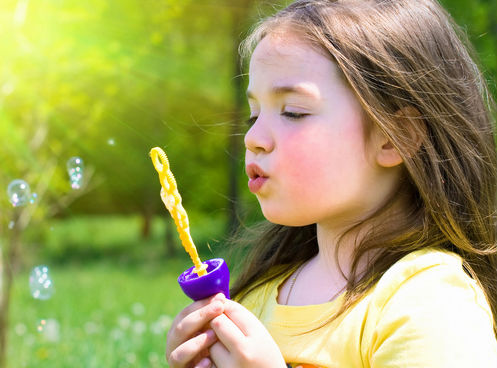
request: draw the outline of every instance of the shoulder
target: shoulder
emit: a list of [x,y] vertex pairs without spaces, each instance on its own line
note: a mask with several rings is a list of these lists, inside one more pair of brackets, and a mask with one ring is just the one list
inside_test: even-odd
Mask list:
[[415,297],[421,298],[425,303],[433,302],[447,304],[452,298],[461,299],[466,299],[486,313],[489,321],[493,321],[491,310],[483,292],[476,281],[471,278],[463,269],[462,258],[455,253],[434,249],[426,249],[410,253],[394,264],[379,280],[373,293],[375,302],[378,308],[387,308],[389,304],[403,298],[411,299]]
[[[439,250],[429,249],[411,253],[397,262],[383,275],[371,293],[370,310],[372,318],[370,348],[369,354],[374,357],[379,366],[423,366],[428,367],[465,366],[483,367],[487,364],[479,365],[478,360],[497,363],[497,342],[494,335],[491,309],[480,287],[462,268],[462,259],[456,254]],[[479,354],[482,358],[475,358],[475,354]]]

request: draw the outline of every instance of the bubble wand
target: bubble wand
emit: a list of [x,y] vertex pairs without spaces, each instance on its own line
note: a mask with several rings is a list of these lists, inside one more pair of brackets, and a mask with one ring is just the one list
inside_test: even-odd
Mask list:
[[210,259],[202,263],[190,234],[188,216],[182,204],[182,199],[177,188],[177,183],[169,167],[169,161],[164,151],[159,146],[151,149],[150,154],[154,167],[158,173],[161,186],[160,196],[165,206],[173,218],[183,246],[189,255],[195,265],[178,276],[178,282],[185,294],[194,300],[199,300],[220,292],[224,293],[229,299],[229,271],[224,260],[220,258]]

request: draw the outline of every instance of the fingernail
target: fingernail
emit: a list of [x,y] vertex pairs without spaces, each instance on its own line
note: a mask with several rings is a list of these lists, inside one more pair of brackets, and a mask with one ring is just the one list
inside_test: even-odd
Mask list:
[[207,368],[211,367],[211,360],[209,358],[205,357],[206,358],[202,358],[196,365],[195,368]]
[[226,298],[224,294],[222,293],[218,293],[214,298],[214,300],[224,301]]
[[216,337],[215,332],[211,329],[207,329],[205,332],[207,339],[210,340]]

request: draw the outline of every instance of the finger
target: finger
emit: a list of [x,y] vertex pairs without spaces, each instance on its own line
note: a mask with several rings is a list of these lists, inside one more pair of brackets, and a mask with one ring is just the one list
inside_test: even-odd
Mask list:
[[[185,309],[180,315],[185,316],[182,318],[178,317],[175,323],[168,332],[167,351],[169,353],[185,341],[190,338],[203,329],[204,326],[212,319],[220,314],[222,314],[224,309],[222,301],[215,297],[208,300],[199,301],[194,308],[193,304]],[[188,314],[183,312],[188,309],[192,311]]]
[[208,330],[188,340],[176,348],[171,353],[168,357],[168,361],[171,366],[178,367],[183,367],[192,362],[195,357],[205,349],[208,349],[211,345],[217,341],[216,334],[212,330]]
[[213,329],[216,334],[218,339],[223,343],[226,348],[230,351],[234,350],[246,337],[237,325],[229,318],[225,314],[221,314],[213,319],[210,323],[211,328]]
[[258,318],[247,309],[240,304],[236,302],[227,299],[224,304],[224,313],[238,328],[245,336],[251,335],[253,331],[257,329],[257,328],[261,323]]
[[202,359],[193,367],[196,368],[211,368],[213,367],[211,359],[210,359],[207,357],[206,357]]
[[230,353],[222,343],[218,341],[218,342],[215,343],[209,348],[210,358],[214,367],[222,367],[224,362],[224,366],[230,366],[229,362],[231,361],[231,355]]
[[179,321],[183,319],[188,315],[197,310],[205,306],[206,306],[215,300],[219,300],[222,301],[227,300],[221,292],[210,297],[197,301],[196,301],[189,305],[180,312],[176,317],[173,322],[173,323]]

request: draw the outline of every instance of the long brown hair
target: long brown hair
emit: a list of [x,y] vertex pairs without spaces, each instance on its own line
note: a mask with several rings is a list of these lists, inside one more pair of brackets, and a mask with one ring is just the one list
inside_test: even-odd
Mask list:
[[[436,247],[452,251],[462,256],[465,270],[481,285],[491,306],[495,321],[497,317],[497,256],[495,222],[496,216],[497,164],[494,136],[493,104],[483,77],[475,63],[474,54],[464,34],[444,9],[434,0],[298,0],[273,16],[260,22],[242,45],[242,51],[247,57],[263,37],[274,32],[291,30],[315,47],[326,52],[339,68],[360,102],[371,124],[375,124],[389,139],[402,156],[405,168],[405,178],[389,204],[403,196],[409,196],[409,207],[404,221],[373,228],[356,246],[351,271],[347,281],[345,300],[340,314],[362,297],[396,261],[412,251],[428,247]],[[289,271],[316,254],[318,250],[315,225],[296,227],[266,224],[245,244],[252,243],[242,271],[232,289],[232,294],[240,299],[262,284]],[[358,275],[359,260],[373,250],[375,255],[369,262],[365,274]],[[369,218],[348,231],[355,231],[387,210],[383,207]]]

